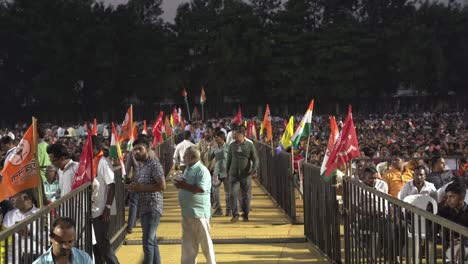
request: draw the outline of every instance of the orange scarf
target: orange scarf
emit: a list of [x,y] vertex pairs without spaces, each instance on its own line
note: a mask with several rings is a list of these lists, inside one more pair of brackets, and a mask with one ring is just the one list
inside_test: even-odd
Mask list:
[[100,160],[103,156],[104,155],[103,151],[101,151],[93,158],[93,162],[92,175],[95,177],[97,177],[97,171]]

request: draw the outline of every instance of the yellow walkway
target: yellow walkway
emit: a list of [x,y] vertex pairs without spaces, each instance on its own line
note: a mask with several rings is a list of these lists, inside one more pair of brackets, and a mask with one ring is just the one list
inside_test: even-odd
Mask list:
[[[211,219],[211,232],[216,254],[217,263],[328,263],[328,261],[305,241],[303,225],[292,225],[285,214],[278,208],[264,191],[254,181],[253,186],[252,211],[249,216],[250,222],[242,222],[242,217],[238,223],[230,223],[230,217],[216,217]],[[164,194],[164,212],[157,233],[160,244],[162,263],[180,263],[181,216],[177,198],[178,193],[174,186],[168,182],[168,188]],[[127,235],[126,242],[117,251],[117,256],[122,264],[142,263],[143,255],[141,241],[142,235],[139,223],[134,229],[132,234]],[[206,263],[203,255],[200,250],[198,258],[198,263]]]

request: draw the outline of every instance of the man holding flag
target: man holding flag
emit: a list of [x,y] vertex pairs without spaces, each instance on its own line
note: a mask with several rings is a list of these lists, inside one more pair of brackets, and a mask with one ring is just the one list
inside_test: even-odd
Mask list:
[[94,154],[92,172],[99,184],[97,192],[97,197],[94,203],[95,210],[92,213],[94,230],[97,244],[93,248],[96,263],[118,264],[119,262],[110,243],[108,232],[109,226],[110,216],[116,214],[116,210],[114,196],[115,185],[114,178],[114,174],[106,158],[104,157],[102,140],[96,136],[92,136],[93,156]]

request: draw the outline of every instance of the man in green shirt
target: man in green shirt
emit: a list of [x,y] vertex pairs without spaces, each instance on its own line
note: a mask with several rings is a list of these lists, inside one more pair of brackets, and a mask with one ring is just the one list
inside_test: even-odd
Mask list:
[[246,140],[245,135],[245,127],[240,126],[234,134],[235,140],[229,146],[226,165],[230,188],[230,200],[233,217],[232,217],[231,222],[237,222],[239,217],[239,212],[237,204],[239,192],[240,188],[242,200],[243,221],[245,222],[250,221],[248,217],[250,210],[251,192],[250,194],[252,175],[256,170],[258,166],[258,159],[256,149],[252,142]]
[[46,150],[47,150],[48,143],[45,140],[46,133],[44,128],[43,130],[43,128],[39,126],[38,129],[38,135],[39,139],[38,148],[38,161],[40,168],[42,179],[44,183],[47,181],[46,174],[46,167],[52,164],[51,163],[48,154]]
[[196,263],[196,259],[199,251],[199,245],[201,245],[207,264],[216,263],[214,249],[210,234],[210,226],[209,221],[211,217],[211,204],[210,200],[211,184],[211,176],[207,168],[200,162],[200,152],[197,146],[190,146],[185,150],[183,158],[184,163],[187,167],[181,180],[175,181],[174,185],[179,189],[179,201],[182,213],[182,252],[181,263]]

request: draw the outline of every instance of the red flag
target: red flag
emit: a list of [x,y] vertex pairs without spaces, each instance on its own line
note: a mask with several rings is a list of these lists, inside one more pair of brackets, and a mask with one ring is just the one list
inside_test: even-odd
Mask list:
[[143,122],[144,127],[143,128],[142,134],[147,135],[147,124],[145,119]]
[[154,137],[153,144],[154,145],[156,145],[156,143],[164,141],[163,140],[162,135],[163,117],[163,113],[161,110],[157,119],[152,128],[152,132]]
[[233,124],[236,124],[241,125],[242,121],[242,117],[241,108],[239,105],[238,111],[235,117],[234,116],[234,120],[233,118],[231,122]]
[[355,157],[359,157],[360,154],[359,147],[354,124],[352,117],[352,108],[353,107],[349,106],[348,113],[343,128],[340,133],[334,145],[326,165],[326,170],[325,175],[331,175],[334,170],[343,165],[348,161]]
[[97,122],[95,117],[93,121],[92,135],[96,135],[97,137]]
[[36,147],[34,144],[33,135],[33,125],[31,125],[26,132],[16,148],[13,154],[9,156],[8,160],[5,161],[5,165],[0,174],[4,177],[0,183],[0,201],[1,201],[14,195],[19,192],[39,186],[39,178],[36,173],[38,172],[37,167],[38,165],[33,158]]
[[186,98],[187,97],[187,93],[184,87],[182,91],[182,96]]
[[92,170],[93,152],[91,134],[88,134],[87,138],[83,146],[82,152],[80,157],[79,166],[75,175],[75,178],[72,186],[72,190],[73,190],[85,183],[94,180],[94,175],[93,177]]

